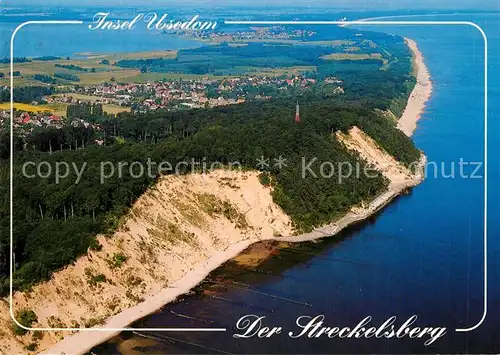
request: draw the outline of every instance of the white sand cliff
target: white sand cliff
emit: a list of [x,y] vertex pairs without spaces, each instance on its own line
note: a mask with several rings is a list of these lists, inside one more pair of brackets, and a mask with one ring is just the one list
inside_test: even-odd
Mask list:
[[[76,327],[125,328],[134,321],[152,313],[191,289],[221,264],[237,255],[255,242],[274,239],[284,241],[299,242],[334,235],[347,226],[370,216],[407,189],[418,184],[423,178],[420,173],[414,174],[400,164],[357,127],[353,127],[348,134],[337,133],[337,137],[347,148],[355,151],[390,180],[389,189],[373,200],[354,208],[342,218],[306,234],[294,236],[290,219],[272,200],[271,189],[260,184],[257,171],[245,172],[220,170],[204,175],[166,176],[137,200],[119,230],[111,237],[98,236],[103,250],[91,251],[73,264],[55,273],[51,280],[35,286],[31,292],[16,292],[14,296],[14,310],[31,309],[36,313],[38,320],[35,327]],[[120,331],[44,332],[42,339],[37,340],[38,350],[51,354],[80,354],[116,335]],[[16,338],[12,335],[8,301],[0,302],[0,354],[27,353],[24,347],[33,342],[33,333]],[[410,136],[430,94],[421,94],[426,86],[416,87],[425,79],[419,79],[398,128]],[[408,39],[408,45],[415,51],[416,69],[420,73],[418,49]],[[126,257],[125,261],[117,262],[117,256]]]
[[[50,281],[35,286],[31,292],[16,292],[14,296],[14,310],[29,309],[34,311],[38,318],[37,327],[59,328],[72,327],[125,327],[133,321],[156,310],[179,295],[189,291],[212,270],[256,241],[272,238],[276,234],[288,235],[292,233],[291,222],[288,216],[273,203],[269,188],[264,187],[258,179],[258,172],[243,172],[218,170],[206,175],[196,174],[164,177],[134,204],[122,227],[111,238],[97,237],[102,246],[102,251],[89,251],[87,256],[80,257],[76,263],[54,274]],[[39,349],[43,349],[68,336],[68,332],[46,332],[39,344]],[[90,340],[83,340],[85,344],[95,344],[95,339],[110,336],[114,333],[81,333],[70,343],[74,344],[88,336]],[[1,304],[1,329],[10,329],[8,304]],[[22,348],[17,348],[0,334],[0,349],[7,353],[19,352]],[[115,266],[114,255],[122,255],[127,258],[119,267]],[[31,335],[21,336],[22,344],[29,344]],[[78,353],[85,350],[77,346],[65,353]],[[99,275],[104,275],[106,282],[92,282]]]
[[[165,176],[135,203],[123,226],[110,238],[98,237],[103,247],[101,251],[91,251],[74,264],[56,273],[51,280],[34,287],[31,293],[15,292],[14,309],[29,308],[38,316],[38,327],[86,327],[124,328],[134,321],[154,312],[180,295],[185,294],[221,264],[237,255],[255,242],[272,239],[293,242],[299,242],[334,235],[347,226],[370,216],[406,189],[419,183],[422,176],[412,174],[357,127],[353,127],[348,134],[337,133],[338,138],[347,148],[355,151],[390,180],[389,190],[365,205],[355,207],[344,217],[304,235],[294,236],[289,217],[272,201],[271,190],[260,183],[257,172],[243,172],[220,170],[205,175]],[[82,353],[116,335],[119,331],[84,331],[72,335],[67,332],[48,332],[39,343],[39,350],[48,349],[47,354]],[[12,353],[18,341],[28,345],[30,334],[15,341],[3,342],[3,352]],[[113,256],[119,253],[128,258],[120,267],[113,266]],[[2,305],[2,328],[9,324],[7,305]],[[103,274],[106,280],[93,285],[89,283],[93,277]]]

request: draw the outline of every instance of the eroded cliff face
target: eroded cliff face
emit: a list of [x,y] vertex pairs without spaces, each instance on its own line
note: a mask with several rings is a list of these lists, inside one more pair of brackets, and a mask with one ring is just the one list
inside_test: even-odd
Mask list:
[[390,182],[389,188],[393,188],[402,184],[406,184],[412,181],[418,181],[415,175],[406,167],[389,154],[383,149],[369,136],[356,126],[354,126],[349,131],[347,135],[341,132],[336,133],[337,139],[345,145],[347,149],[351,150],[359,154],[361,158],[370,164],[376,170],[382,173]]
[[[260,184],[257,171],[247,172],[220,170],[202,175],[166,176],[137,200],[123,220],[120,228],[111,236],[98,236],[101,250],[91,250],[72,265],[54,274],[50,281],[39,284],[29,292],[17,292],[14,296],[14,312],[31,309],[36,315],[38,321],[32,327],[62,328],[98,327],[110,322],[123,328],[132,321],[146,315],[136,308],[146,304],[145,300],[154,300],[147,311],[153,311],[189,288],[178,287],[187,278],[192,278],[187,284],[194,285],[203,279],[203,272],[193,276],[193,271],[201,269],[211,270],[238,253],[239,249],[261,240],[275,239],[292,242],[315,239],[335,234],[347,225],[367,217],[404,190],[419,183],[423,177],[415,175],[378,146],[376,142],[357,127],[353,127],[347,134],[337,133],[337,139],[390,180],[389,190],[380,195],[376,200],[353,208],[347,215],[327,226],[319,228],[306,235],[294,236],[291,220],[272,200],[271,189]],[[49,349],[56,343],[64,349],[69,349],[59,341],[70,336],[71,332],[31,332],[22,336],[13,336],[7,299],[0,302],[0,353],[15,354],[28,352],[27,347],[38,352]],[[84,349],[89,343],[88,334],[80,333],[65,341],[71,343],[70,349]],[[157,297],[166,291],[173,290],[168,297]],[[120,319],[115,318],[129,312]]]
[[[39,320],[32,327],[69,328],[101,326],[106,319],[147,299],[205,262],[215,253],[225,250],[232,244],[243,240],[256,241],[279,235],[289,235],[293,233],[290,219],[272,200],[270,188],[262,186],[258,178],[258,172],[243,172],[220,170],[204,175],[166,176],[136,201],[119,230],[112,237],[98,236],[101,250],[91,250],[72,265],[54,274],[50,281],[35,286],[31,292],[17,292],[14,296],[14,311],[33,310]],[[36,342],[38,351],[46,349],[71,333],[65,332],[36,333],[33,339],[33,332],[17,338],[12,335],[7,303],[1,303],[1,318],[0,349],[8,354],[26,352],[24,347]]]

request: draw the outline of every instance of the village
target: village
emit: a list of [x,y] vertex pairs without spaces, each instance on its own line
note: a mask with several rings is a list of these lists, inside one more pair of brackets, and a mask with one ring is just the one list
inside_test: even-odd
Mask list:
[[132,111],[144,113],[148,111],[161,109],[174,110],[196,108],[210,108],[244,103],[248,100],[265,100],[277,96],[280,92],[296,88],[306,88],[315,84],[318,80],[298,74],[292,77],[280,76],[248,76],[217,79],[210,77],[187,80],[162,80],[154,82],[140,83],[121,83],[113,82],[76,88],[72,91],[61,94],[43,97],[47,103],[63,103],[72,104],[85,102],[82,95],[92,98],[92,102],[97,102],[103,104],[113,104],[126,107],[131,107]]
[[[44,105],[61,104],[66,108],[77,105],[86,105],[102,107],[108,105],[122,107],[124,111],[131,111],[137,113],[145,113],[158,110],[172,111],[199,108],[209,108],[221,106],[234,105],[254,100],[268,100],[288,91],[305,89],[317,83],[317,79],[298,73],[292,76],[267,76],[249,75],[240,77],[220,78],[206,77],[198,79],[182,80],[165,80],[143,83],[121,83],[114,81],[96,85],[78,86],[71,88],[66,87],[64,91],[53,95],[44,96],[30,104],[15,108],[14,127],[28,133],[36,127],[47,127],[61,128],[66,124],[96,128],[98,127],[75,114],[68,118],[66,113],[57,115],[44,108]],[[324,84],[332,86],[332,94],[343,94],[342,80],[331,76],[322,80]],[[5,109],[0,111],[0,127],[10,118],[10,110]],[[32,107],[31,111],[23,106]]]
[[193,38],[204,40],[220,42],[221,41],[246,41],[250,40],[254,41],[263,40],[303,40],[315,36],[317,33],[313,31],[305,29],[287,29],[282,26],[275,26],[271,27],[253,27],[249,30],[239,31],[216,31],[212,32],[208,31],[181,31],[173,32],[177,35],[187,36]]

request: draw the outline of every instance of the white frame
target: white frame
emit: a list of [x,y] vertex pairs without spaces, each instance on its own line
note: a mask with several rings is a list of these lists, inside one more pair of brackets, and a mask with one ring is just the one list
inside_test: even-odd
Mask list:
[[[459,25],[471,26],[477,29],[482,34],[484,41],[484,76],[485,88],[484,105],[485,109],[484,118],[484,129],[485,133],[484,140],[484,217],[484,286],[483,313],[479,322],[468,328],[460,328],[454,329],[458,332],[468,332],[477,329],[485,320],[487,313],[487,250],[487,162],[488,106],[488,39],[483,29],[478,25],[472,22],[464,21],[225,21],[224,23],[228,25],[338,25]],[[226,328],[33,328],[25,327],[17,321],[13,312],[13,281],[12,277],[13,273],[13,127],[14,119],[13,115],[14,103],[13,99],[14,83],[14,79],[12,75],[10,77],[10,116],[11,120],[10,131],[10,289],[9,302],[10,316],[16,325],[23,329],[30,331],[100,331],[111,332],[134,331],[158,331],[181,332],[217,332],[226,331]],[[13,72],[14,44],[15,37],[19,30],[29,24],[83,24],[83,21],[28,21],[21,24],[14,30],[11,37],[10,50],[10,67],[11,73]]]

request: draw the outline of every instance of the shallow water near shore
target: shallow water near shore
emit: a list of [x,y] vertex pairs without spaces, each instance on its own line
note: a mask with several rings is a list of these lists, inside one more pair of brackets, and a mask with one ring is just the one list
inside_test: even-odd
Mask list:
[[[372,220],[345,231],[338,236],[315,243],[305,243],[293,245],[267,244],[269,258],[259,265],[243,266],[230,261],[214,272],[191,294],[136,323],[136,327],[228,327],[225,333],[125,333],[92,350],[96,354],[183,353],[400,353],[500,352],[500,340],[495,336],[500,316],[499,263],[498,259],[489,258],[489,315],[479,329],[469,333],[457,333],[454,328],[468,328],[480,321],[483,311],[483,257],[484,179],[436,178],[431,174],[423,184],[414,188],[411,194],[398,198]],[[425,152],[429,160],[442,164],[447,175],[460,158],[470,162],[484,161],[483,40],[479,32],[471,27],[456,27],[448,31],[438,31],[432,27],[400,27],[385,30],[412,38],[417,42],[429,68],[434,86],[433,94],[414,135],[417,146]],[[304,315],[313,316],[324,313],[326,326],[353,326],[368,315],[376,325],[394,315],[400,324],[414,314],[418,316],[417,326],[448,327],[447,335],[427,347],[422,339],[309,339],[305,337],[291,340],[285,333],[295,329],[295,318]],[[233,339],[237,319],[248,314],[267,316],[268,326],[283,326],[285,334],[266,339]],[[498,146],[498,123],[493,120],[500,107],[493,98],[499,94],[492,88],[490,95],[490,122],[489,201],[499,200],[499,162],[494,157],[493,148]],[[490,64],[499,60],[500,34],[495,32],[500,24],[500,14],[426,17],[425,19],[473,21],[484,27],[490,42]],[[489,204],[489,255],[500,250],[498,235],[499,211]],[[500,76],[497,67],[490,70],[490,82]]]

